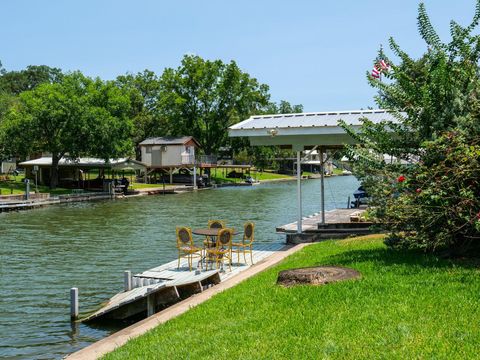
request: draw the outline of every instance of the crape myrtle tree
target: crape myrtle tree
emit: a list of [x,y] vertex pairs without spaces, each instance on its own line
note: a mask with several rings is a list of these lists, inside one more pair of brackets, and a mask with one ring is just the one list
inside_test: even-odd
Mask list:
[[[372,196],[373,214],[390,233],[386,243],[395,247],[415,247],[430,251],[445,251],[449,253],[464,253],[475,250],[480,244],[480,119],[480,36],[474,33],[480,19],[480,1],[477,1],[473,21],[465,28],[454,21],[450,23],[451,42],[444,43],[433,28],[423,4],[418,5],[418,31],[426,43],[426,52],[418,60],[411,57],[391,38],[389,42],[393,57],[389,58],[380,50],[376,61],[383,58],[390,66],[390,71],[383,71],[383,80],[367,75],[369,83],[379,91],[376,100],[381,108],[390,109],[398,121],[375,124],[365,119],[360,133],[356,133],[343,122],[344,128],[363,145],[350,149],[350,156],[355,163],[354,170]],[[390,155],[400,160],[391,164],[385,161],[383,154]]]
[[[257,80],[241,70],[234,61],[225,64],[220,60],[211,61],[205,60],[198,56],[185,55],[178,69],[166,68],[160,78],[160,93],[159,102],[166,126],[165,131],[169,134],[175,136],[188,134],[194,136],[201,142],[205,154],[217,153],[220,147],[228,146],[232,143],[228,137],[227,127],[258,112],[269,104],[268,85],[260,84]],[[235,147],[245,146],[241,142],[233,144]]]
[[19,103],[10,110],[0,127],[1,143],[9,154],[19,154],[28,155],[35,152],[47,152],[52,154],[51,180],[50,187],[55,188],[58,183],[58,162],[64,156],[74,159],[82,155],[96,156],[106,160],[121,156],[132,151],[131,138],[132,124],[129,118],[130,110],[130,97],[116,86],[114,82],[88,78],[78,72],[62,76],[60,82],[39,84],[35,89],[19,93]]

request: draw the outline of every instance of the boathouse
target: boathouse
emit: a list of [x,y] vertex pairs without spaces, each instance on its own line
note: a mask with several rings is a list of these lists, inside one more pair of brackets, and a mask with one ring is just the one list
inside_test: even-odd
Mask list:
[[[146,172],[146,166],[139,161],[128,158],[110,159],[106,161],[102,159],[85,157],[72,159],[64,157],[60,159],[58,166],[59,168],[59,186],[70,188],[99,189],[103,189],[103,181],[107,171],[111,175],[126,170],[138,170],[141,172]],[[44,156],[39,158],[22,162],[18,165],[25,168],[25,177],[37,182],[39,185],[48,185],[50,182],[50,173],[52,165],[52,156]]]
[[[156,137],[148,138],[140,143],[141,155],[142,162],[147,166],[147,173],[155,177],[157,173],[164,174],[168,174],[170,183],[174,183],[173,175],[181,171],[182,169],[192,176],[192,179],[195,177],[197,167],[201,169],[216,167],[216,157],[209,155],[197,155],[202,145],[192,136],[184,136],[180,137]],[[197,181],[192,180],[194,185]]]
[[[341,119],[355,131],[360,131],[363,118],[375,123],[385,122],[398,123],[394,113],[387,110],[379,109],[374,110],[337,111],[304,113],[263,115],[253,116],[228,128],[230,137],[247,137],[253,146],[263,146],[274,145],[292,149],[296,152],[297,182],[297,211],[296,236],[298,240],[306,239],[306,241],[311,241],[311,235],[303,233],[302,193],[301,186],[301,164],[308,160],[313,151],[319,151],[321,181],[320,218],[318,228],[327,227],[325,220],[324,174],[325,164],[328,160],[327,150],[341,149],[347,144],[353,144],[357,142],[338,124]],[[307,151],[305,156],[304,151]]]

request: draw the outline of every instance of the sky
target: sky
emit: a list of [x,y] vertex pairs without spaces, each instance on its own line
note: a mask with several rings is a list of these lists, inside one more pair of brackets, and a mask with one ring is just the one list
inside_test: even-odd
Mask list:
[[[20,70],[29,65],[46,65],[68,71],[80,70],[88,76],[112,79],[121,74],[138,72],[148,69],[160,74],[167,67],[178,67],[184,54],[195,54],[207,59],[234,60],[242,70],[269,86],[273,101],[287,100],[293,104],[302,104],[307,112],[353,110],[375,106],[374,99],[375,91],[367,83],[366,72],[371,70],[379,46],[383,45],[387,55],[393,55],[388,47],[388,37],[393,37],[402,48],[413,57],[418,57],[427,49],[417,30],[417,18],[418,1],[412,0],[395,1],[347,0],[185,0],[181,1],[151,0],[43,0],[1,0],[0,45],[0,60],[6,70]],[[449,41],[449,22],[453,19],[463,25],[470,23],[475,8],[475,0],[425,0],[425,4],[433,24],[444,41]]]

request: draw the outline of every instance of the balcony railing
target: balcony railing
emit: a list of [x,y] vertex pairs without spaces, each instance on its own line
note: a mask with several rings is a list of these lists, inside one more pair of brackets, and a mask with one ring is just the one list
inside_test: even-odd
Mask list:
[[[196,157],[196,164],[201,166],[202,165],[216,165],[217,161],[217,157],[214,155],[201,155]],[[194,163],[194,156],[190,154],[182,154],[182,164],[187,165],[193,165]]]

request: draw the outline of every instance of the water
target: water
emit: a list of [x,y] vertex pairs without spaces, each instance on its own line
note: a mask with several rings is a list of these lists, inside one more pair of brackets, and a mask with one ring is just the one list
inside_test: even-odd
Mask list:
[[[94,327],[81,324],[72,326],[69,317],[69,288],[78,286],[80,295],[80,311],[94,308],[114,294],[122,290],[124,269],[139,272],[176,258],[175,239],[175,225],[185,225],[195,227],[204,227],[209,219],[223,219],[229,225],[240,229],[245,221],[250,220],[256,222],[256,242],[276,241],[285,237],[275,234],[275,226],[282,225],[296,220],[296,182],[282,182],[249,187],[226,188],[174,195],[140,197],[111,201],[86,202],[52,206],[37,210],[0,214],[0,356],[16,359],[41,359],[60,358],[108,335],[118,329],[113,327]],[[359,185],[353,176],[329,178],[325,179],[326,209],[346,206],[347,198]],[[305,215],[320,211],[320,180],[303,181],[303,206]]]

